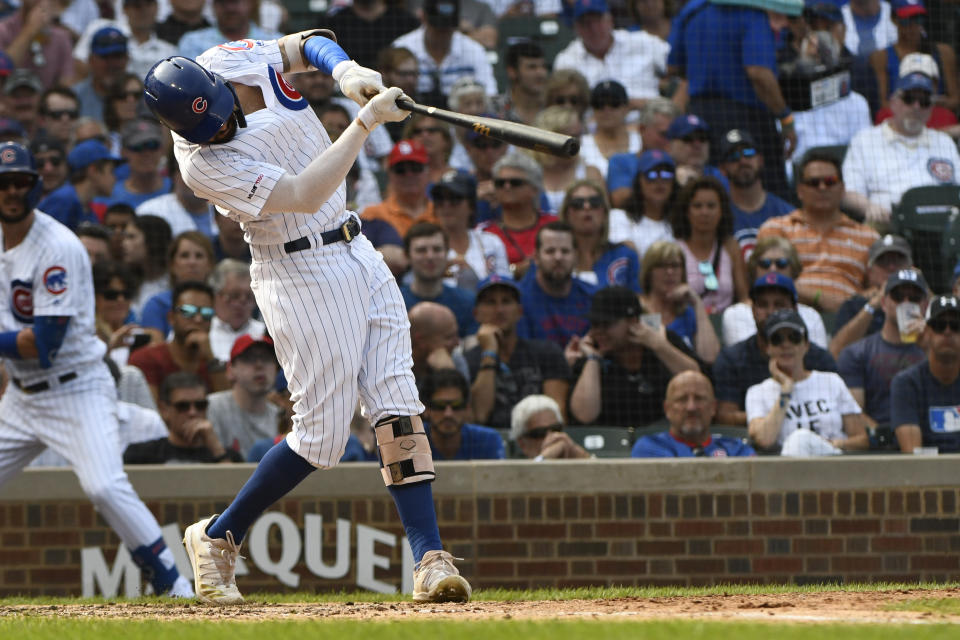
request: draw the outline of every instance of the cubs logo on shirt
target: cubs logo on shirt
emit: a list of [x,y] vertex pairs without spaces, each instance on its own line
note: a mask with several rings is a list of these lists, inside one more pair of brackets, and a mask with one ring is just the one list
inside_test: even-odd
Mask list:
[[18,322],[25,323],[32,323],[33,317],[32,283],[20,280],[13,280],[11,283],[11,307],[13,315]]
[[54,266],[49,268],[44,272],[43,279],[45,289],[50,293],[54,295],[59,295],[65,292],[67,288],[67,273],[64,267],[58,266]]
[[621,257],[612,261],[607,268],[607,282],[613,284],[622,284],[626,285],[628,280],[627,276],[628,262],[627,257]]
[[944,158],[931,157],[927,163],[927,169],[931,176],[940,183],[953,183],[955,176],[955,169],[951,160]]
[[255,41],[250,39],[241,39],[243,40],[233,41],[218,45],[218,47],[224,49],[232,51],[240,51],[253,49],[258,44],[263,44],[259,41]]
[[288,83],[282,75],[270,67],[269,70],[269,78],[276,97],[281,104],[291,110],[300,110],[304,109],[308,106],[308,102]]

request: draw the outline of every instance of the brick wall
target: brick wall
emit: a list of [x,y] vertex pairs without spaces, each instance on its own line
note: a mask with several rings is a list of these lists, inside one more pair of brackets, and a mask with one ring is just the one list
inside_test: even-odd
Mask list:
[[[797,461],[778,460],[665,462],[611,461],[540,465],[521,462],[444,464],[434,490],[441,532],[448,549],[466,560],[459,565],[475,586],[694,585],[726,582],[941,581],[960,580],[960,527],[957,458],[859,457],[839,460]],[[399,586],[404,573],[401,547],[377,542],[358,551],[358,524],[401,537],[402,531],[392,503],[373,470],[361,466],[318,473],[274,507],[290,523],[286,533],[274,525],[262,553],[243,545],[250,574],[239,579],[243,591],[271,591],[356,589],[359,582],[357,556],[374,552],[389,558],[389,568],[375,568],[375,579]],[[81,548],[99,548],[108,565],[114,562],[119,540],[81,495],[71,474],[61,471],[29,471],[0,491],[0,594],[79,594],[81,590]],[[195,468],[182,471],[158,468],[133,472],[130,477],[161,524],[183,527],[222,508],[250,469]],[[306,543],[322,546],[322,561],[332,565],[337,551],[337,518],[350,522],[350,568],[342,578],[321,579],[307,567],[303,548],[292,571],[300,577],[296,588],[282,585],[270,569],[288,546],[303,547],[307,518],[322,517],[322,536]]]

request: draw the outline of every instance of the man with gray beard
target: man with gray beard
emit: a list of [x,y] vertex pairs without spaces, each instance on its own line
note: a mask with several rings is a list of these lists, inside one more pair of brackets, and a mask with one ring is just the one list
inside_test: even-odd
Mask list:
[[944,133],[927,128],[925,124],[930,117],[935,96],[935,86],[929,76],[915,71],[900,78],[889,101],[893,116],[879,125],[860,132],[853,138],[843,163],[843,181],[847,189],[844,204],[863,215],[872,226],[888,225],[892,209],[900,200],[904,192],[914,187],[957,183],[957,172],[960,168],[960,155],[953,140]]

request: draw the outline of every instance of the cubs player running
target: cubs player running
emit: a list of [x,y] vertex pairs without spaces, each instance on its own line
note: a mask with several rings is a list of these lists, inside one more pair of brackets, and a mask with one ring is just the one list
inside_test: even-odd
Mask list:
[[[402,297],[390,271],[360,230],[356,215],[345,210],[345,178],[372,129],[385,122],[404,120],[406,114],[395,105],[401,89],[383,87],[380,74],[351,61],[328,30],[291,34],[274,41],[241,40],[209,49],[195,61],[177,56],[160,61],[146,74],[144,94],[152,112],[174,132],[174,149],[186,184],[199,196],[214,203],[220,213],[240,222],[251,247],[252,286],[291,391],[295,412],[293,431],[269,452],[226,511],[187,527],[184,541],[194,569],[196,591],[202,601],[225,604],[242,602],[233,573],[241,541],[254,519],[317,468],[333,467],[343,454],[358,394],[374,422],[384,481],[394,500],[415,556],[414,599],[425,601],[467,601],[472,590],[441,546],[432,499],[433,464],[413,375],[409,329]],[[362,106],[354,121],[333,144],[307,101],[291,88],[282,75],[317,69],[331,73],[345,94]]]
[[107,346],[95,336],[92,271],[87,252],[78,238],[66,227],[35,208],[43,186],[30,151],[15,142],[0,143],[0,296],[0,354],[11,380],[0,402],[0,486],[49,446],[71,463],[85,493],[132,553],[133,558],[149,578],[155,593],[186,597],[195,595],[188,581],[177,573],[172,554],[163,542],[157,521],[138,497],[123,470],[119,446],[115,384],[103,359]]

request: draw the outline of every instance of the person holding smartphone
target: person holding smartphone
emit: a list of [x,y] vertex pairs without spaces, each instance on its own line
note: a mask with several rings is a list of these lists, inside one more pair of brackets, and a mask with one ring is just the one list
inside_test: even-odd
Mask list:
[[838,374],[807,369],[803,361],[810,344],[806,326],[799,314],[793,309],[775,311],[767,319],[763,327],[771,377],[749,388],[746,397],[746,413],[750,437],[761,449],[770,449],[779,444],[782,456],[805,457],[842,454],[845,450],[867,449],[869,442],[861,409]]

